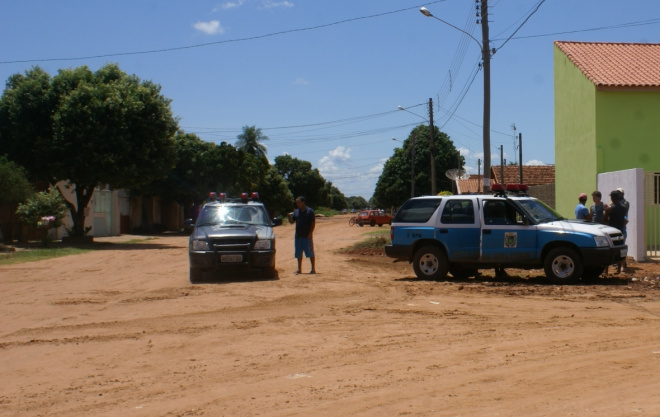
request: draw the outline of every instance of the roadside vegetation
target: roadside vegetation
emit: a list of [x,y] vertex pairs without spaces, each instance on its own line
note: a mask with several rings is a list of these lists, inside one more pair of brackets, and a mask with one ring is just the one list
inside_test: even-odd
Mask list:
[[384,246],[390,242],[390,229],[383,228],[366,234],[370,236],[356,243],[349,247],[340,249],[339,253],[346,253],[367,252],[376,254],[384,251]]
[[74,255],[90,252],[93,249],[81,248],[68,247],[64,248],[39,248],[0,252],[0,265],[8,265],[32,262],[46,260],[65,256]]
[[113,246],[139,244],[158,239],[150,236],[150,238],[141,238],[124,241],[118,243],[104,242],[95,242],[83,247],[57,246],[58,242],[53,242],[51,247],[38,247],[39,243],[33,242],[34,247],[5,248],[5,250],[0,250],[0,265],[8,265],[32,262],[45,260],[73,255],[77,255],[97,250],[104,250],[113,248]]

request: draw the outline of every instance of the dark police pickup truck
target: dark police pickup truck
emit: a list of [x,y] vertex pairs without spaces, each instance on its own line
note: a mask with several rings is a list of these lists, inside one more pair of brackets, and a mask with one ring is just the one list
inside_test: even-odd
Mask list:
[[[267,211],[262,203],[258,201],[258,193],[253,193],[249,196],[244,192],[239,199],[228,199],[222,192],[218,196],[212,192],[212,201],[205,204],[200,212],[189,240],[190,283],[202,282],[208,273],[260,271],[267,278],[274,278],[276,274],[275,255],[276,251],[273,227],[283,224],[280,218],[274,218],[272,222]],[[192,226],[192,220],[188,220],[187,226]]]

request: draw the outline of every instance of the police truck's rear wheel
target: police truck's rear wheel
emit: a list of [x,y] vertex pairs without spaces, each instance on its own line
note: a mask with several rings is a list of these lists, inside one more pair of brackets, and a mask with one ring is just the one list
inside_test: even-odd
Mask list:
[[438,246],[425,246],[416,251],[413,261],[413,268],[416,275],[419,279],[423,279],[438,280],[446,277],[448,270],[448,262],[445,254]]
[[583,266],[582,261],[576,251],[570,248],[564,247],[560,247],[554,249],[549,252],[544,261],[544,268],[546,276],[555,284],[568,284],[575,283],[583,275]]

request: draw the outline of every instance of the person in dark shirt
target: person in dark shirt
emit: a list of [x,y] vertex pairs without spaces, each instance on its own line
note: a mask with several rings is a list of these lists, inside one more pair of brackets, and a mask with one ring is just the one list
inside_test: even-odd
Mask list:
[[313,242],[313,232],[315,228],[315,214],[313,209],[306,206],[304,197],[300,196],[295,199],[296,210],[287,214],[289,223],[296,223],[296,227],[294,241],[294,255],[297,260],[298,267],[296,274],[302,273],[302,260],[303,254],[310,259],[311,267],[310,274],[315,274],[315,256]]
[[[624,244],[626,236],[624,232],[627,222],[627,214],[628,210],[622,203],[622,194],[617,190],[615,190],[610,193],[612,204],[608,206],[604,213],[603,219],[605,223],[620,230],[624,235]],[[625,259],[617,262],[617,273],[621,273],[625,264]]]

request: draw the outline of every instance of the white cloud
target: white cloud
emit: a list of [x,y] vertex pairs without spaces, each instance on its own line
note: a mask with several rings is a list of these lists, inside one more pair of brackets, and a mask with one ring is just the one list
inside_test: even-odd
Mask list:
[[329,156],[333,159],[336,160],[345,161],[351,158],[350,157],[351,148],[346,148],[342,146],[339,146],[333,150],[329,152]]
[[523,165],[531,165],[535,166],[542,165],[546,165],[545,163],[539,160],[531,160],[527,162]]
[[284,0],[285,1],[281,1],[263,0],[262,3],[262,7],[268,9],[281,7],[290,8],[294,6],[292,2]]
[[197,22],[192,26],[197,30],[203,32],[209,35],[220,34],[224,33],[224,28],[220,24],[220,22],[216,20],[214,20],[207,22]]
[[296,85],[302,85],[304,86],[312,84],[308,81],[302,78],[298,78],[291,84]]
[[318,161],[318,168],[321,175],[328,179],[340,173],[345,172],[344,167],[340,166],[350,159],[350,148],[344,148],[343,146],[339,146],[331,151],[325,156]]
[[234,1],[229,1],[221,5],[221,8],[224,9],[230,9],[237,8],[241,6],[245,3],[245,0],[238,0]]

